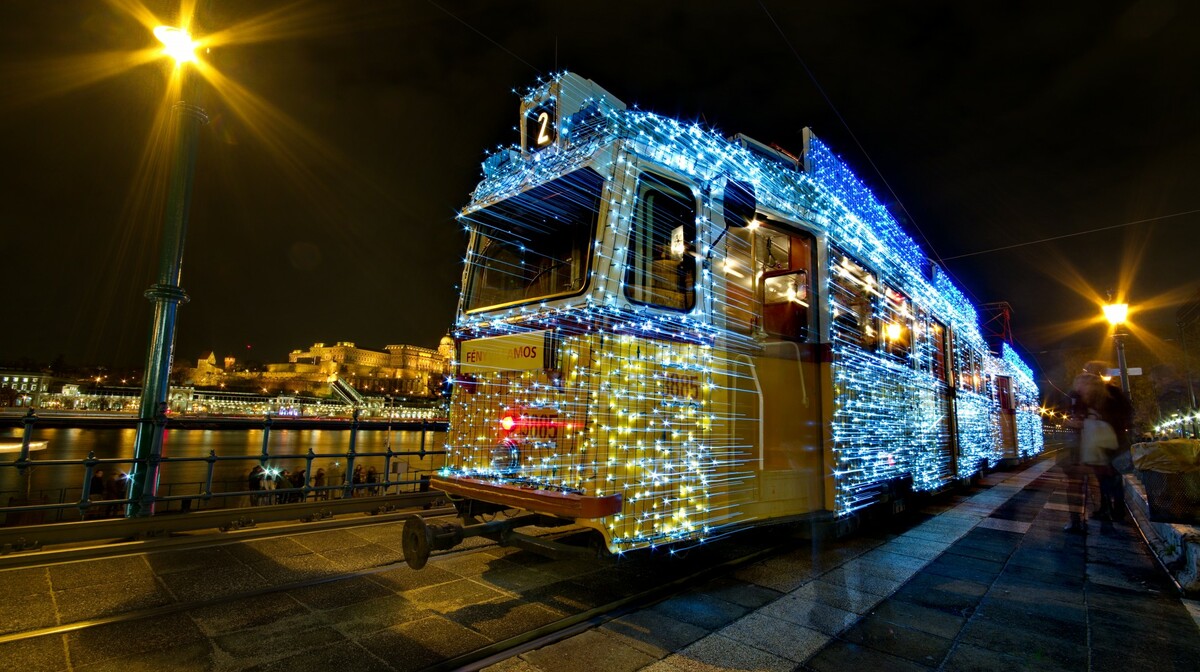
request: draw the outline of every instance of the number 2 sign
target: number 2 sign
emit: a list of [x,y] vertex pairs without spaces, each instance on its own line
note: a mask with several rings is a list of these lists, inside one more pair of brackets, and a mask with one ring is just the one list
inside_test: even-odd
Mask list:
[[530,151],[536,151],[546,148],[556,141],[556,110],[554,101],[550,100],[528,111],[526,115],[526,143]]

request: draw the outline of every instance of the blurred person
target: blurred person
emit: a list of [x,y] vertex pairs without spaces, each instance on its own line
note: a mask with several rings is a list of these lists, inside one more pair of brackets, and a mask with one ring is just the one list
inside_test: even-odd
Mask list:
[[372,466],[367,469],[365,481],[366,481],[368,493],[372,496],[376,496],[380,493],[377,484],[379,480],[377,471],[375,467]]
[[250,471],[248,476],[247,489],[251,491],[250,502],[250,506],[257,506],[260,502],[260,494],[256,494],[263,489],[263,482],[265,475],[265,471],[262,465],[255,465]]
[[312,486],[315,491],[315,500],[329,500],[329,491],[325,489],[327,485],[327,480],[326,473],[324,468],[318,468],[312,482]]

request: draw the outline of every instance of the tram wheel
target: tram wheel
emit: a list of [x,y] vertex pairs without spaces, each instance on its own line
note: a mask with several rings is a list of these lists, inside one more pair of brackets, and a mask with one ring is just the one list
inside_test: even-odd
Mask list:
[[425,566],[431,553],[432,541],[432,533],[421,516],[413,516],[406,520],[402,533],[402,549],[405,562],[413,569],[420,569]]

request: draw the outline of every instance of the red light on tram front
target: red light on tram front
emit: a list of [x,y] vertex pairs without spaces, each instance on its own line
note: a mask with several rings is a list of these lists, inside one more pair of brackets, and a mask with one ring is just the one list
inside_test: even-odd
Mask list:
[[500,425],[503,430],[507,432],[512,431],[516,424],[516,419],[510,415],[506,415],[500,419]]

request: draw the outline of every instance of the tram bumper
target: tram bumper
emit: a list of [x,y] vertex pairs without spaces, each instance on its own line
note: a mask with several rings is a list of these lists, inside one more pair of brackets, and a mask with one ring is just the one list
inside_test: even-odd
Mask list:
[[598,519],[619,513],[622,508],[622,497],[620,493],[599,497],[552,490],[538,489],[493,483],[485,480],[466,477],[434,477],[430,480],[432,488],[463,499],[478,500],[566,519]]

